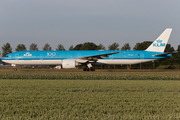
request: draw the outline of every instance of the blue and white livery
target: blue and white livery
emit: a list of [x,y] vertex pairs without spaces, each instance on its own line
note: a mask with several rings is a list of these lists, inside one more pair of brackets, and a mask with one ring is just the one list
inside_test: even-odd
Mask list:
[[62,67],[63,68],[75,68],[80,65],[85,65],[88,67],[83,70],[94,70],[93,65],[102,65],[106,64],[111,65],[126,65],[135,64],[152,61],[160,59],[165,58],[171,57],[171,53],[165,53],[164,51],[170,36],[172,30],[171,28],[167,28],[148,48],[144,51],[136,50],[127,50],[129,51],[121,50],[103,50],[105,51],[99,50],[89,50],[59,51],[23,51],[11,53],[2,58],[2,61],[14,65],[57,65]]

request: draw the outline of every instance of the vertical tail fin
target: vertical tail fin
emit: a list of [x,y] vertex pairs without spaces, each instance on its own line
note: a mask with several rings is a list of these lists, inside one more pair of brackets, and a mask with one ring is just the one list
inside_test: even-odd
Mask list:
[[146,50],[146,51],[159,52],[164,52],[166,46],[170,36],[172,29],[173,28],[168,28],[153,42]]

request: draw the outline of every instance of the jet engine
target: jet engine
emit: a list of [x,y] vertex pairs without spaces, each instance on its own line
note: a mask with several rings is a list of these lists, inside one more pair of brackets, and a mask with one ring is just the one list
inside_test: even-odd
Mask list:
[[75,68],[76,68],[77,65],[78,67],[78,63],[74,60],[63,60],[62,63],[62,68],[66,69]]

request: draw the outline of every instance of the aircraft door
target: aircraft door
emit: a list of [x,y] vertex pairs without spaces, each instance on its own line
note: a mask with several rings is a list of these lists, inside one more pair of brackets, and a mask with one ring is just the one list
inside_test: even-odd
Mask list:
[[78,54],[78,58],[82,57],[81,56],[81,54]]
[[19,54],[16,54],[15,57],[16,60],[19,60]]
[[144,54],[141,54],[141,59],[144,59]]
[[44,55],[42,53],[40,56],[41,61],[42,60],[44,59]]
[[109,58],[112,59],[113,59],[113,56],[115,55],[110,55]]

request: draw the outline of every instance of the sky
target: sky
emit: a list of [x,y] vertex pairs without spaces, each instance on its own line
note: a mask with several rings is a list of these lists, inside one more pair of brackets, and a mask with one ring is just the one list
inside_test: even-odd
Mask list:
[[180,9],[180,0],[112,0],[0,0],[0,45],[1,47],[8,42],[10,44],[14,51],[18,44],[24,44],[28,50],[31,43],[36,43],[40,51],[47,42],[53,48],[51,49],[56,49],[59,44],[62,44],[67,50],[71,45],[75,46],[82,43],[88,42],[92,42],[98,45],[103,44],[107,49],[109,44],[110,45],[115,42],[119,43],[120,49],[125,43],[129,43],[132,49],[136,43],[146,41],[153,41],[167,28],[173,28],[171,36],[168,43],[172,45],[176,50],[180,43],[179,39],[180,27],[180,17],[179,13]]

